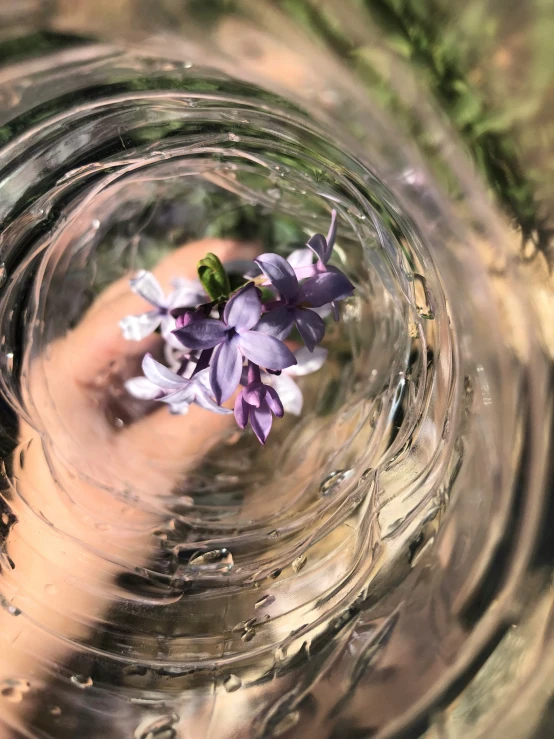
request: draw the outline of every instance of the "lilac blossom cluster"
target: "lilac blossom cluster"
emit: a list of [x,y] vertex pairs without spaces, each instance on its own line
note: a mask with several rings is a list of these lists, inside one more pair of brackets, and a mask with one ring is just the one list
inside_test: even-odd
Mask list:
[[[139,341],[158,329],[164,341],[164,353],[167,366],[146,353],[142,363],[144,375],[127,380],[126,389],[133,397],[166,403],[172,413],[184,414],[192,403],[216,413],[232,413],[222,405],[235,395],[234,414],[238,426],[243,429],[249,424],[260,442],[264,444],[270,432],[274,416],[283,417],[285,410],[299,416],[303,403],[302,394],[294,378],[317,371],[326,360],[327,352],[318,346],[325,334],[325,319],[331,311],[338,321],[338,302],[352,295],[354,287],[339,269],[329,264],[336,236],[337,216],[333,209],[328,235],[315,234],[307,243],[307,248],[296,250],[286,259],[276,254],[266,253],[254,260],[259,272],[232,293],[228,276],[216,255],[209,254],[198,265],[199,280],[174,280],[172,293],[166,297],[155,276],[143,270],[130,282],[132,290],[152,305],[152,309],[144,313],[124,318],[120,324],[125,339]],[[294,352],[285,342],[295,328],[305,346]]]

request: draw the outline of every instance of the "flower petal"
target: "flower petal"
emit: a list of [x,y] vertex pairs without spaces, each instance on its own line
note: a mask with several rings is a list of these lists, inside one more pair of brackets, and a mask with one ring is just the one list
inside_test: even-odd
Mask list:
[[325,272],[312,277],[302,284],[299,291],[298,299],[298,303],[306,304],[310,307],[319,307],[336,300],[344,299],[352,294],[354,287],[346,277],[345,275],[339,272]]
[[250,422],[252,429],[260,442],[264,444],[270,432],[272,424],[272,414],[268,405],[264,402],[260,407],[255,409],[253,408],[250,409]]
[[334,208],[331,212],[331,221],[329,229],[326,240],[328,249],[328,255],[324,262],[327,263],[332,253],[336,238],[337,230],[337,213]]
[[249,331],[240,335],[239,340],[239,346],[246,358],[260,366],[274,370],[279,370],[296,364],[296,359],[293,353],[286,345],[276,338],[257,331]]
[[167,305],[168,309],[196,307],[207,299],[207,296],[198,280],[187,280],[183,278],[179,278],[180,279],[174,281],[176,289],[167,297]]
[[317,344],[323,339],[325,332],[325,325],[322,319],[315,312],[308,309],[297,309],[295,312],[295,321],[299,332],[308,350],[312,352]]
[[188,381],[154,359],[151,354],[147,353],[144,357],[142,364],[142,368],[145,376],[153,383],[158,386],[167,391],[176,390],[180,390],[189,383]]
[[187,385],[176,391],[168,394],[161,398],[160,399],[161,401],[172,405],[191,404],[195,399],[195,392],[192,383],[187,383]]
[[264,385],[260,382],[256,382],[247,384],[242,393],[244,401],[249,405],[258,408],[265,398],[266,392]]
[[197,389],[195,395],[195,403],[205,409],[219,415],[228,415],[232,413],[231,409],[224,408],[217,404],[210,396],[207,392]]
[[136,398],[146,400],[153,400],[159,398],[163,393],[163,391],[146,377],[142,376],[131,378],[125,382],[124,386],[129,394]]
[[325,258],[327,254],[328,250],[328,246],[325,237],[320,233],[315,234],[308,240],[307,245],[318,258],[322,263],[325,263]]
[[174,334],[185,347],[195,350],[212,348],[218,344],[226,340],[228,330],[224,323],[216,319],[202,319],[190,322],[188,325],[175,330]]
[[278,417],[283,417],[284,413],[283,405],[280,398],[278,394],[274,388],[270,386],[266,386],[266,401],[271,411]]
[[245,402],[241,392],[237,397],[235,402],[234,409],[234,413],[237,424],[242,429],[246,428],[249,418],[250,408]]
[[280,306],[264,314],[253,330],[267,334],[282,340],[287,337],[292,329],[294,322],[294,311],[285,306]]
[[165,295],[157,279],[151,272],[144,270],[140,270],[130,281],[130,287],[135,293],[151,304],[157,307],[165,307]]
[[253,261],[259,266],[275,288],[287,299],[293,299],[296,295],[298,291],[298,280],[292,267],[284,258],[279,255],[271,253],[267,253],[262,255]]
[[305,267],[309,267],[313,266],[313,252],[307,248],[301,248],[295,250],[287,257],[287,261],[293,268],[296,272],[298,268]]
[[279,376],[271,376],[271,383],[278,393],[285,412],[290,413],[296,416],[300,416],[302,411],[303,403],[303,395],[301,390],[297,383],[290,376],[283,373]]
[[155,310],[138,315],[128,316],[122,319],[119,323],[124,339],[134,341],[139,341],[145,338],[151,334],[157,329],[161,322],[162,318],[159,312]]
[[297,359],[297,365],[291,367],[286,370],[286,374],[295,377],[308,375],[317,371],[322,367],[327,358],[328,353],[327,350],[321,347],[315,347],[312,353],[305,347],[296,351],[295,355]]
[[224,311],[223,317],[226,324],[230,327],[236,328],[239,331],[249,330],[257,323],[260,317],[262,308],[261,301],[256,287],[251,282],[232,296],[226,305]]
[[217,402],[220,404],[229,398],[235,391],[239,383],[242,371],[243,359],[238,349],[239,345],[239,335],[235,335],[230,339],[225,341],[218,346],[212,357],[210,368],[210,381],[212,391]]

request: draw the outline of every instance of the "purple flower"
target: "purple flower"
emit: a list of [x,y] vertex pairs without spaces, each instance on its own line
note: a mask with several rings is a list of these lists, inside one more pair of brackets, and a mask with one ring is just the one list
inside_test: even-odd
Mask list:
[[262,374],[263,381],[269,384],[277,391],[285,411],[299,417],[303,407],[303,395],[301,390],[294,378],[314,373],[322,367],[327,357],[327,350],[317,346],[311,354],[305,346],[295,352],[297,364],[286,369],[279,375]]
[[309,352],[322,340],[325,332],[325,326],[322,319],[312,308],[318,308],[351,295],[354,289],[347,277],[338,271],[328,271],[312,276],[300,284],[292,266],[281,256],[269,253],[260,256],[255,261],[282,297],[262,318],[256,329],[283,340],[295,324]]
[[154,359],[151,354],[146,354],[142,363],[144,377],[132,378],[125,383],[126,390],[136,398],[158,400],[169,404],[171,412],[183,414],[187,412],[190,405],[194,403],[206,409],[219,414],[229,414],[229,410],[221,408],[210,396],[210,387],[207,369],[199,372],[189,379],[185,378],[169,369]]
[[278,338],[251,329],[259,322],[262,306],[257,288],[251,282],[233,295],[224,308],[223,320],[211,319],[196,320],[174,331],[174,335],[186,346],[194,350],[204,350],[216,347],[210,362],[210,384],[216,399],[219,404],[232,396],[240,381],[244,356],[252,362],[271,370],[281,370],[296,363],[294,355]]
[[199,281],[180,278],[171,281],[175,290],[166,297],[156,277],[150,272],[141,269],[130,282],[131,290],[153,306],[153,310],[137,315],[128,316],[121,320],[119,324],[125,339],[139,341],[152,333],[160,326],[164,339],[176,347],[183,348],[176,341],[171,332],[175,327],[175,320],[171,314],[171,310],[180,307],[195,307],[207,297]]
[[240,428],[246,428],[248,422],[260,442],[264,444],[271,430],[273,414],[279,417],[283,417],[284,411],[279,395],[272,386],[262,383],[260,369],[256,364],[249,362],[247,384],[237,397],[235,402],[234,413],[236,421]]
[[[316,274],[321,274],[329,272],[333,272],[339,274],[343,274],[339,269],[333,266],[327,266],[332,255],[337,233],[337,212],[333,209],[331,215],[331,222],[328,233],[326,237],[318,233],[311,237],[307,243],[310,250],[316,255],[317,259],[314,269]],[[339,321],[339,315],[336,301],[331,301],[331,305],[335,321]]]

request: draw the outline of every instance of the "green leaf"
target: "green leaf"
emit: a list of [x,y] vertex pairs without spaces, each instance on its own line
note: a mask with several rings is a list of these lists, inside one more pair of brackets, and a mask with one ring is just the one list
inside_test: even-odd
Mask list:
[[209,296],[213,300],[218,300],[227,298],[231,290],[229,278],[219,258],[214,253],[209,253],[197,264],[197,270],[200,281]]

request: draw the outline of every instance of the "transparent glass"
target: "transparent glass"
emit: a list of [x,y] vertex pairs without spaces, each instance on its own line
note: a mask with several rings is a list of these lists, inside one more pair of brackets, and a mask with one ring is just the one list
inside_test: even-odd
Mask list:
[[[0,737],[182,739],[421,737],[428,739],[550,737],[554,662],[552,638],[551,359],[554,350],[551,230],[552,22],[548,3],[468,3],[462,10],[436,0],[215,1],[62,1],[0,5],[3,23],[0,45],[0,308],[2,415],[0,626]],[[298,380],[304,394],[303,414],[278,422],[266,447],[224,420],[199,413],[175,418],[133,401],[122,389],[150,345],[126,346],[117,321],[136,307],[127,279],[139,268],[153,269],[164,280],[190,272],[205,244],[218,250],[239,275],[261,249],[286,255],[317,231],[325,232],[332,207],[340,214],[335,260],[357,287],[324,340],[329,359],[320,371]]]

